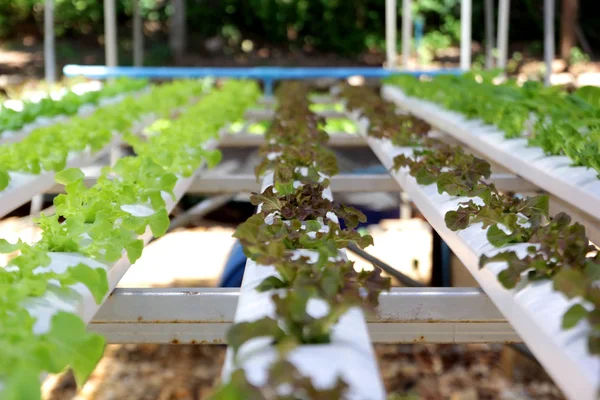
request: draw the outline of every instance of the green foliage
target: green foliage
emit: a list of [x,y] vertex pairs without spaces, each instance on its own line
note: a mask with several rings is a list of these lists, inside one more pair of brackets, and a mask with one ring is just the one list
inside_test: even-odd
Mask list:
[[575,166],[584,166],[596,170],[600,174],[600,134],[598,128],[600,124],[600,112],[597,88],[581,88],[572,94],[562,91],[556,87],[546,87],[531,81],[520,87],[513,81],[498,85],[492,82],[493,75],[467,73],[461,76],[439,76],[430,81],[420,81],[414,77],[404,76],[394,76],[385,80],[387,83],[400,86],[407,95],[422,98],[462,114],[469,119],[478,119],[488,124],[497,126],[505,135],[506,139],[526,137],[530,145],[542,148],[547,155],[564,155],[569,157]]
[[[263,38],[275,43],[290,44],[291,49],[299,49],[307,46],[321,50],[331,50],[347,54],[355,55],[366,49],[383,49],[384,38],[385,4],[384,0],[322,0],[318,1],[302,0],[209,0],[197,1],[187,0],[186,4],[189,33],[203,37],[221,36],[234,48],[240,46],[247,33],[252,40]],[[413,3],[413,13],[425,21],[425,35],[423,39],[423,49],[426,57],[431,57],[436,49],[443,48],[458,41],[460,28],[459,21],[460,8],[458,0],[423,0]],[[102,2],[97,0],[55,0],[55,28],[58,35],[103,34]],[[0,0],[0,37],[14,35],[22,31],[21,24],[36,23],[41,34],[43,17],[43,0]],[[529,1],[516,3],[511,10],[511,37],[536,40],[543,34],[541,29],[532,36],[531,20],[542,21],[539,11],[528,12],[531,7]],[[141,12],[143,19],[160,24],[162,29],[166,29],[173,10],[170,2],[161,0],[141,0]],[[483,2],[473,2],[473,35],[475,40],[483,40]],[[129,22],[132,14],[132,0],[121,0],[116,2],[118,20],[121,25]],[[582,23],[585,31],[586,19],[582,18]],[[398,7],[398,17],[402,12],[402,7]],[[595,15],[594,10],[586,15]],[[593,25],[587,30],[593,32]]]
[[[330,343],[333,326],[352,307],[360,306],[372,312],[378,304],[379,293],[390,288],[390,279],[382,277],[379,270],[355,272],[353,263],[344,259],[340,252],[351,243],[363,248],[373,243],[370,235],[362,235],[352,229],[367,219],[359,210],[330,201],[324,193],[330,182],[325,177],[337,171],[337,163],[334,155],[325,146],[329,136],[320,129],[323,125],[310,109],[308,99],[309,89],[301,83],[284,83],[278,93],[278,109],[261,151],[266,160],[256,170],[258,179],[272,171],[275,182],[261,193],[252,195],[251,203],[260,207],[259,212],[238,227],[234,235],[241,242],[245,254],[259,265],[267,265],[275,268],[276,274],[263,280],[255,290],[272,293],[270,297],[275,307],[274,316],[233,325],[228,334],[228,342],[232,347],[235,357],[245,343],[259,337],[267,337],[280,356],[270,369],[267,383],[259,388],[247,383],[242,369],[234,371],[228,383],[218,389],[213,398],[265,398],[264,393],[273,393],[267,398],[290,399],[313,399],[340,398],[347,385],[339,379],[336,387],[326,390],[315,390],[310,379],[299,374],[285,359],[285,355],[297,346],[305,344],[316,345]],[[315,317],[308,313],[307,304],[315,298],[325,303],[327,308],[323,315]],[[285,383],[294,390],[288,395],[279,394],[279,385]],[[297,250],[308,251],[316,257],[298,256]],[[274,368],[286,364],[285,373]],[[341,229],[340,220],[345,221],[346,229]]]
[[[597,284],[600,279],[600,254],[589,241],[581,224],[573,223],[568,215],[560,213],[553,217],[549,216],[549,197],[545,195],[521,198],[508,196],[484,181],[490,176],[490,165],[485,161],[465,153],[460,147],[450,146],[431,138],[415,136],[408,140],[404,132],[384,136],[380,133],[385,124],[400,126],[409,117],[389,115],[389,120],[372,113],[363,112],[370,117],[369,135],[394,141],[400,145],[419,145],[418,149],[398,155],[394,160],[394,169],[406,168],[420,185],[437,184],[438,193],[471,198],[460,203],[458,208],[445,213],[446,226],[454,232],[478,223],[485,232],[490,245],[501,248],[509,244],[530,243],[527,256],[521,257],[513,250],[499,252],[493,256],[482,255],[479,267],[498,262],[507,265],[498,275],[499,282],[507,289],[515,288],[518,284],[539,280],[552,280],[554,288],[568,298],[577,300],[563,317],[563,328],[569,329],[585,318],[591,327],[588,339],[588,349],[591,354],[600,355],[600,289]],[[404,76],[393,77],[387,81],[402,86],[407,94],[425,98],[461,112],[473,118],[491,117],[489,121],[515,128],[514,133],[520,133],[523,126],[520,112],[539,112],[540,119],[564,117],[582,112],[597,113],[586,100],[594,103],[598,97],[596,89],[586,88],[571,96],[552,89],[543,89],[535,83],[529,83],[519,90],[511,84],[500,85],[498,89],[485,83],[491,76],[481,76],[483,83],[476,83],[469,75],[461,77],[439,77],[429,83],[419,82],[413,78]],[[352,94],[357,99],[368,95],[369,89],[354,89]],[[366,109],[386,110],[383,99]],[[362,107],[358,101],[350,107],[359,111]],[[548,103],[540,104],[540,98],[547,99]],[[584,136],[593,136],[592,131]],[[573,119],[565,124],[575,123]]]
[[[41,215],[37,222],[42,231],[42,238],[35,246],[19,242],[12,244],[0,239],[0,251],[9,253],[20,251],[19,255],[9,261],[7,268],[0,268],[0,350],[0,381],[4,385],[0,394],[1,399],[39,399],[39,377],[42,372],[58,373],[68,367],[72,369],[80,386],[89,375],[104,351],[104,338],[85,332],[84,322],[74,314],[59,311],[53,316],[48,332],[38,332],[37,322],[25,308],[25,302],[44,295],[51,286],[58,291],[78,283],[85,285],[98,304],[108,293],[107,273],[105,267],[93,268],[80,262],[68,267],[61,274],[50,269],[52,253],[72,253],[86,256],[107,266],[125,256],[133,263],[140,257],[143,245],[139,237],[148,227],[156,237],[164,234],[169,224],[167,206],[163,193],[172,194],[178,179],[189,174],[189,168],[198,168],[203,161],[218,158],[204,149],[206,142],[218,136],[220,128],[228,122],[241,118],[245,109],[256,101],[260,90],[255,83],[229,81],[219,90],[212,91],[149,139],[147,143],[136,148],[137,155],[120,159],[112,168],[106,167],[95,185],[87,189],[83,182],[83,173],[76,168],[57,172],[57,181],[65,185],[66,193],[55,197],[55,215]],[[108,118],[103,123],[121,131],[129,130],[137,119],[150,112],[167,116],[173,107],[185,105],[191,96],[203,94],[208,87],[207,82],[186,81],[170,83],[151,92],[156,98],[142,97],[128,101],[130,115],[116,123]],[[113,114],[100,114],[116,118],[128,110],[115,108]],[[159,146],[168,157],[157,157],[158,152],[151,146]],[[221,113],[212,111],[224,104],[228,104]],[[187,152],[185,158],[181,159],[177,155]]]
[[92,91],[79,95],[71,91],[67,91],[65,95],[56,101],[50,97],[43,98],[38,102],[24,102],[22,111],[17,111],[7,108],[0,108],[0,134],[4,131],[16,131],[20,129],[25,125],[32,122],[39,117],[53,117],[59,115],[75,115],[80,107],[87,104],[97,104],[100,100],[112,97],[116,95],[134,91],[142,89],[148,82],[144,80],[135,80],[124,78],[118,80],[105,86],[97,91]]

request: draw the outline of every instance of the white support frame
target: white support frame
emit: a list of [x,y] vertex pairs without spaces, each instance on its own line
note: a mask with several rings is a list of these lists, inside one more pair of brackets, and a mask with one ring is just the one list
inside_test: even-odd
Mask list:
[[[412,4],[412,0],[402,0],[402,35],[401,39],[402,45],[402,64],[404,68],[409,68],[410,63],[410,59],[412,51],[412,30],[413,25]],[[395,48],[395,41],[394,43],[394,50]]]
[[555,4],[555,0],[544,0],[544,60],[545,64],[544,79],[545,86],[549,86],[551,83],[552,65],[555,55],[555,51],[554,34],[555,30],[554,26]]
[[116,13],[115,0],[104,0],[104,29],[105,51],[106,66],[111,67],[116,67],[118,64],[118,40],[116,18]]
[[44,59],[45,79],[47,84],[53,85],[56,80],[56,69],[55,46],[54,15],[54,0],[44,0]]
[[[257,147],[262,146],[265,142],[263,135],[241,133],[236,134],[232,134],[225,136],[220,144],[220,147]],[[327,145],[331,147],[363,147],[367,145],[364,140],[360,135],[343,133],[332,133],[328,142]]]
[[397,31],[397,5],[396,0],[385,0],[385,27],[386,49],[386,58],[387,62],[386,64],[387,68],[392,69],[396,68],[396,53]]
[[494,66],[494,38],[495,34],[494,19],[494,0],[484,0],[484,7],[485,29],[485,51],[486,55],[485,68],[488,69],[492,69]]
[[144,40],[143,19],[142,21],[140,6],[141,8],[141,0],[132,0],[133,14],[133,30],[132,34],[133,38],[133,65],[137,67],[143,66],[144,54]]
[[460,23],[461,27],[460,52],[460,68],[464,71],[469,71],[471,67],[471,63],[472,31],[471,33],[472,25],[472,0],[461,0],[461,6]]
[[[117,288],[100,309],[88,327],[92,331],[104,335],[109,343],[134,343],[209,344],[226,343],[225,334],[233,322],[240,292],[239,288],[185,288],[153,289]],[[412,343],[416,342],[453,343],[505,343],[522,341],[489,299],[480,289],[462,288],[393,288],[389,293],[382,293],[377,313],[367,317],[368,332],[374,343]]]
[[509,22],[510,4],[510,0],[499,0],[498,24],[497,47],[498,54],[497,67],[503,70],[505,70],[507,66],[509,35]]

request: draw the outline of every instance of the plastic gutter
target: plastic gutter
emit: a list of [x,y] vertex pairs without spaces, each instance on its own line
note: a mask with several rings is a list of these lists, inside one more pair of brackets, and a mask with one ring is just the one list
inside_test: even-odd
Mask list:
[[[386,399],[385,391],[367,328],[365,317],[361,309],[357,307],[350,310],[342,316],[333,330],[331,343],[320,345],[301,345],[292,351],[285,357],[296,366],[303,375],[310,377],[314,385],[319,388],[330,388],[334,386],[339,375],[349,386],[348,398],[359,400],[370,399],[375,400]],[[235,323],[253,321],[266,317],[275,317],[275,310],[271,298],[272,292],[259,292],[254,289],[267,277],[276,275],[275,267],[259,265],[248,258],[245,270],[234,320]],[[260,386],[265,383],[269,367],[278,357],[277,352],[270,344],[270,338],[254,338],[239,349],[235,365],[232,350],[228,348],[222,374],[223,381],[227,381],[232,372],[237,368],[243,368],[250,383]],[[262,179],[261,192],[273,183],[273,176],[271,172]],[[331,199],[331,193],[328,188],[323,195]],[[315,309],[320,309],[319,304],[313,304]],[[308,308],[312,309],[310,301]]]
[[573,167],[571,158],[564,156],[546,156],[541,148],[527,146],[527,138],[505,139],[503,133],[493,126],[484,124],[481,120],[468,120],[461,114],[447,110],[430,102],[408,97],[397,87],[385,86],[381,89],[383,97],[408,111],[477,151],[487,158],[509,170],[587,214],[593,219],[597,220],[600,207],[600,181],[595,170],[585,167]]
[[[435,184],[424,186],[417,184],[416,179],[410,176],[407,168],[403,168],[397,172],[390,172],[432,226],[462,262],[551,376],[570,400],[597,400],[600,389],[600,357],[590,355],[587,348],[587,338],[591,328],[585,320],[572,329],[566,331],[561,328],[562,316],[573,303],[560,293],[553,290],[551,281],[534,282],[528,285],[522,284],[511,290],[505,289],[498,281],[497,274],[508,266],[505,262],[490,263],[480,270],[478,261],[483,254],[490,255],[509,250],[515,250],[523,257],[526,253],[526,248],[531,244],[520,244],[496,248],[488,242],[481,223],[474,224],[462,231],[454,232],[446,227],[444,216],[447,211],[455,210],[460,202],[467,201],[467,197],[453,197],[446,194],[439,195]],[[382,140],[368,137],[367,141],[386,168],[391,171],[394,157],[400,154],[411,154],[413,149],[393,146],[389,140]],[[361,126],[364,135],[369,121],[363,120]],[[526,281],[525,273],[522,281]]]

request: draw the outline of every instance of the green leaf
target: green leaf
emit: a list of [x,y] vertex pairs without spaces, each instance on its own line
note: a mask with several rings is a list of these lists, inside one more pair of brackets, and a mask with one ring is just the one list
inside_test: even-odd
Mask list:
[[141,256],[143,251],[144,245],[143,241],[141,240],[136,240],[124,246],[127,253],[128,258],[131,264],[135,263]]
[[170,220],[167,212],[165,208],[162,208],[154,214],[149,217],[149,224],[154,237],[160,237],[164,235],[168,229],[170,224]]
[[570,329],[574,327],[583,319],[587,317],[588,311],[580,304],[576,304],[571,306],[568,311],[564,314],[562,322],[562,329]]
[[83,385],[103,355],[105,344],[104,338],[98,335],[85,332],[85,325],[81,319],[73,314],[65,312],[58,312],[52,317],[50,330],[45,336],[49,342],[56,346],[56,350],[54,353],[71,366],[77,383],[80,388]]
[[0,191],[1,191],[7,188],[9,184],[10,180],[10,177],[8,173],[4,170],[0,170]]
[[253,193],[250,198],[251,204],[257,206],[262,203],[261,212],[268,214],[272,212],[281,210],[281,202],[278,197],[273,191],[274,187],[271,185],[264,190],[262,194]]
[[108,292],[108,283],[106,271],[102,268],[93,268],[81,263],[68,269],[68,272],[71,278],[78,282],[83,283],[91,292],[97,304],[101,304],[104,297]]
[[540,195],[536,196],[527,198],[522,206],[519,211],[528,216],[540,214],[544,216],[548,216],[549,212],[549,195]]
[[572,298],[578,296],[584,296],[588,282],[584,275],[578,270],[562,268],[554,277],[553,282],[554,288],[562,293],[569,298]]
[[289,284],[278,278],[274,276],[270,276],[261,282],[256,289],[257,291],[262,292],[277,289],[289,287]]
[[81,180],[85,177],[84,173],[78,168],[69,168],[59,172],[55,176],[55,181],[60,184],[68,185]]
[[21,249],[25,244],[19,241],[17,243],[13,244],[10,243],[4,239],[0,239],[0,253],[4,254],[8,254]]
[[4,400],[41,400],[41,391],[39,378],[39,374],[35,367],[27,365],[17,365],[11,372],[7,380],[4,381],[5,387],[0,390],[0,397]]
[[444,218],[446,225],[450,230],[455,231],[461,230],[466,228],[469,224],[472,213],[468,208],[460,208],[455,211],[449,211],[445,214]]
[[207,162],[207,164],[208,168],[212,168],[214,167],[221,162],[222,157],[222,153],[218,150],[211,150],[213,151],[209,151],[205,152],[204,156]]
[[496,247],[501,247],[507,244],[512,242],[514,237],[514,233],[507,234],[500,228],[499,228],[498,224],[493,224],[495,225],[490,226],[487,232],[487,238],[490,243]]

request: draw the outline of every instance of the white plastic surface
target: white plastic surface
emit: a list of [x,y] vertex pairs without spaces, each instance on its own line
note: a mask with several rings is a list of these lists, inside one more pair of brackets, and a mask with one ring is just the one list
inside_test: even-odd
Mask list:
[[[339,375],[350,386],[348,399],[373,400],[385,399],[385,392],[371,343],[363,313],[359,308],[354,308],[345,314],[333,329],[331,344],[298,346],[287,357],[303,374],[311,378],[316,387],[325,388],[333,387]],[[267,277],[276,275],[275,267],[259,265],[248,258],[246,266],[234,322],[254,321],[264,317],[274,317],[275,310],[271,298],[272,292],[259,292],[254,289]],[[237,365],[245,370],[248,380],[255,385],[260,385],[265,382],[269,365],[277,359],[277,352],[270,346],[268,338],[257,338],[246,343],[238,350]],[[228,379],[234,368],[232,350],[228,349],[222,375],[224,380]],[[272,172],[263,178],[261,191],[272,184]],[[309,304],[311,316],[319,312],[319,304]],[[331,197],[331,193],[327,189],[323,196]]]
[[[486,265],[483,269],[479,269],[479,259],[482,254],[492,255],[500,251],[513,250],[520,252],[522,257],[528,244],[522,244],[495,248],[488,242],[481,224],[474,224],[462,231],[455,233],[447,228],[444,221],[444,216],[447,211],[457,208],[458,203],[469,199],[438,194],[436,185],[421,186],[409,175],[407,167],[395,172],[390,172],[433,227],[464,264],[490,298],[510,323],[542,364],[546,370],[569,398],[575,400],[597,400],[600,387],[600,357],[590,356],[587,350],[587,337],[591,327],[584,321],[571,330],[566,331],[561,329],[562,316],[572,303],[560,293],[553,291],[551,281],[539,282],[509,290],[502,287],[497,278],[497,274],[506,267],[506,263],[495,263]],[[408,155],[413,149],[396,147],[386,140],[368,138],[368,142],[374,152],[386,167],[391,170],[394,156],[403,153]]]
[[527,147],[527,139],[505,139],[503,133],[493,126],[487,125],[478,120],[468,120],[458,113],[446,110],[439,106],[429,102],[405,96],[400,88],[385,85],[382,90],[382,96],[446,133],[476,150],[487,158],[504,167],[594,218],[598,220],[600,205],[600,181],[597,177],[597,172],[592,169],[571,166],[571,160],[564,156],[546,156],[540,148],[534,147]]

